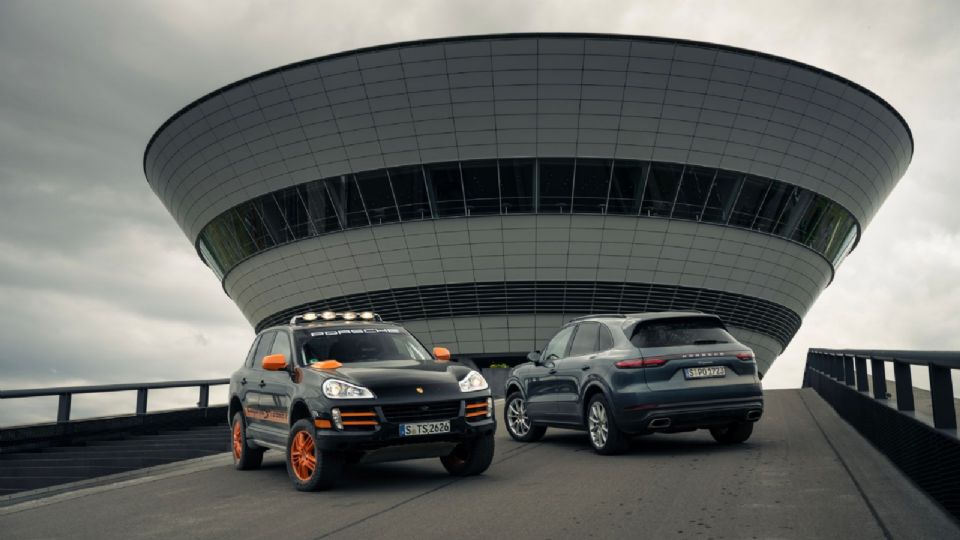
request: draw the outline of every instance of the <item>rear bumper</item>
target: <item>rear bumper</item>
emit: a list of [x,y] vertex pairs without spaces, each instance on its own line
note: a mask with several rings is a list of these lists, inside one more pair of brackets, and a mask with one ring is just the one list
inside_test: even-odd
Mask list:
[[618,424],[623,431],[633,434],[641,434],[659,432],[674,432],[722,426],[734,422],[745,421],[756,422],[763,414],[763,398],[757,397],[748,399],[722,400],[673,404],[647,409],[634,410],[628,409],[618,411]]

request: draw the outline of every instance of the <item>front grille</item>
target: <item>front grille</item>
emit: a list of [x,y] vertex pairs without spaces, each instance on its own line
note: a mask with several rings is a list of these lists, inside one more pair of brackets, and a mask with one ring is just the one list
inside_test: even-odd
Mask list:
[[416,404],[390,405],[382,406],[382,410],[385,417],[388,421],[393,422],[423,421],[447,419],[457,417],[460,412],[460,401],[445,401],[439,402]]

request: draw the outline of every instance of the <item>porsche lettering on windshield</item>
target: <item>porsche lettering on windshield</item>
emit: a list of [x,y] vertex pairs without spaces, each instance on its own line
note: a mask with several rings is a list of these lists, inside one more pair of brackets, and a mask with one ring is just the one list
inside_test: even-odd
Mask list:
[[365,329],[349,329],[329,330],[313,332],[311,333],[311,337],[324,336],[332,336],[348,334],[370,334],[383,333],[398,334],[401,332],[397,329],[391,328],[367,328]]

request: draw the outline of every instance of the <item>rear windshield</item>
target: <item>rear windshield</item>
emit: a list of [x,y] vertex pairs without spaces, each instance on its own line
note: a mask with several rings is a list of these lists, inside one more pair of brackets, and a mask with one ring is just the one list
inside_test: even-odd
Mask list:
[[679,320],[671,320],[657,321],[639,325],[630,342],[638,348],[652,348],[694,345],[704,345],[728,343],[732,343],[736,340],[725,330],[719,322],[713,319],[683,319]]
[[358,329],[318,329],[302,333],[302,353],[301,364],[306,365],[325,360],[336,360],[342,363],[390,360],[427,360],[431,358],[430,354],[414,337],[402,330],[395,328],[362,328]]

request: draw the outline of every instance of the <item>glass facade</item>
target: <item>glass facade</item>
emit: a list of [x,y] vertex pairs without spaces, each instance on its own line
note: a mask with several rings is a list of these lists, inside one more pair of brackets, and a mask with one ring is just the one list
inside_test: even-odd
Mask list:
[[849,252],[857,236],[857,222],[846,209],[823,196],[791,184],[737,172],[673,163],[581,158],[532,158],[451,162],[399,167],[321,179],[276,191],[245,202],[217,216],[200,233],[197,246],[202,257],[220,278],[244,259],[281,244],[347,229],[390,223],[460,216],[526,214],[604,214],[689,220],[743,228],[788,239],[813,249],[837,266]]

